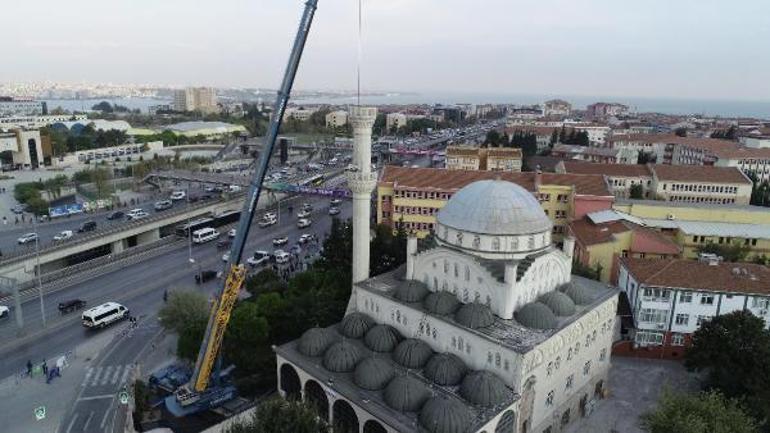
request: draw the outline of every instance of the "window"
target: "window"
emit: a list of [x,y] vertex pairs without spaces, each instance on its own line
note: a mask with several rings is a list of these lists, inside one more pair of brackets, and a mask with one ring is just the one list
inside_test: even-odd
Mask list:
[[699,327],[704,323],[710,320],[711,320],[712,316],[706,315],[698,315],[696,325]]
[[552,374],[553,368],[553,362],[549,362],[547,366],[547,376],[550,376]]
[[714,303],[714,295],[710,295],[705,294],[701,295],[700,303],[703,305],[713,305]]
[[689,321],[689,314],[679,313],[676,316],[675,321],[676,325],[688,325]]
[[645,308],[641,310],[639,318],[639,322],[658,323],[665,323],[668,315],[668,310],[653,309]]
[[755,297],[753,298],[752,299],[752,308],[768,309],[770,305],[770,298]]
[[644,331],[640,331],[636,333],[635,342],[641,346],[658,345],[662,345],[663,341],[663,334],[661,333]]
[[554,396],[554,392],[552,389],[547,395],[546,401],[545,403],[547,407],[549,407],[553,405]]
[[573,350],[574,349],[570,348],[568,350],[567,360],[571,360],[573,355]]
[[560,368],[561,361],[561,357],[557,357],[554,365],[557,370]]
[[603,348],[600,352],[599,361],[602,362],[606,359],[607,348]]
[[565,390],[569,390],[572,389],[574,380],[574,374],[570,374],[567,378],[565,388]]
[[672,334],[672,338],[671,342],[672,346],[683,346],[684,344],[684,335],[682,334],[674,333],[676,334]]
[[680,293],[680,303],[688,303],[692,302],[692,292],[686,291],[684,291]]
[[591,366],[591,362],[589,359],[584,365],[583,369],[583,373],[584,375],[588,375],[590,371]]

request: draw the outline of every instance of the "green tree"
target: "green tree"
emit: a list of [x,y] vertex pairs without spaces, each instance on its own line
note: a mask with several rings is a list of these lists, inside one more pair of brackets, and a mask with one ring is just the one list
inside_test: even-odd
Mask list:
[[102,113],[111,113],[114,111],[112,105],[107,101],[102,101],[92,106],[92,110],[104,112]]
[[263,402],[258,405],[253,415],[249,420],[237,422],[227,428],[225,433],[329,433],[330,427],[325,421],[318,416],[317,412],[308,405],[300,401],[288,401],[278,398],[274,398]]
[[736,400],[730,400],[715,392],[701,393],[696,395],[680,394],[673,394],[665,391],[655,410],[645,414],[641,418],[641,426],[646,432],[653,433],[759,433],[755,422],[742,408]]
[[737,241],[723,244],[718,244],[711,242],[709,242],[696,248],[697,253],[709,253],[718,255],[728,262],[740,262],[745,261],[746,258],[751,249],[748,245],[741,244],[741,243]]
[[485,139],[484,144],[490,147],[498,147],[502,144],[504,140],[503,135],[498,131],[494,129],[488,131]]
[[559,138],[558,130],[554,128],[550,139],[549,144],[551,147],[558,142]]
[[703,324],[692,336],[692,345],[685,353],[685,365],[689,370],[706,373],[707,387],[719,390],[727,397],[741,400],[752,415],[763,424],[765,431],[769,430],[770,408],[770,352],[770,331],[765,328],[764,320],[747,311],[737,311],[724,315],[717,316]]
[[637,163],[638,164],[642,165],[650,163],[655,163],[656,161],[656,157],[653,153],[649,152],[640,151],[638,154]]
[[168,294],[166,303],[158,314],[159,322],[165,329],[179,333],[191,324],[200,323],[206,324],[208,319],[209,309],[209,304],[206,295],[192,290],[172,290]]
[[687,137],[687,128],[683,127],[679,127],[674,132],[676,136],[681,137]]
[[630,188],[630,198],[633,199],[644,199],[643,185],[639,184],[632,184]]
[[[270,362],[264,356],[273,357],[272,351],[267,350],[257,351],[253,348],[262,347],[268,347],[268,323],[266,318],[260,315],[260,309],[256,304],[249,302],[242,302],[235,307],[224,337],[223,351],[226,359],[236,365],[241,375],[255,374],[270,366]],[[273,374],[273,370],[268,370],[269,374]]]

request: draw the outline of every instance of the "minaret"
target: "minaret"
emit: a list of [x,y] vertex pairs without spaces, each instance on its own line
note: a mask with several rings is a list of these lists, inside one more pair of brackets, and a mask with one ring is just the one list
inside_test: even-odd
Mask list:
[[352,280],[353,284],[369,279],[371,195],[377,181],[377,173],[371,170],[371,141],[372,129],[378,109],[371,107],[351,106],[350,111],[350,121],[353,128],[353,163],[357,170],[348,172],[348,184],[353,196],[353,249]]

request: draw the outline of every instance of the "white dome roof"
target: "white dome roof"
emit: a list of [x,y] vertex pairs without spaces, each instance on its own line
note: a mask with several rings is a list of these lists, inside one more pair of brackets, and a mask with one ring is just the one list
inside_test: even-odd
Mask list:
[[439,224],[461,231],[480,234],[499,235],[520,235],[547,232],[551,231],[552,224],[533,195],[518,185],[510,182],[499,180],[483,180],[469,184],[458,191],[438,213],[437,220]]

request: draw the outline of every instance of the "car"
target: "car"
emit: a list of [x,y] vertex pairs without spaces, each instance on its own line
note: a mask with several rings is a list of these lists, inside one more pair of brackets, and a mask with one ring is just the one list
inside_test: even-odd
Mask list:
[[221,187],[217,186],[208,186],[204,188],[205,191],[211,193],[219,193],[223,191]]
[[264,228],[268,227],[277,223],[277,218],[263,218],[258,224],[259,228]]
[[234,228],[228,231],[228,237],[233,238],[235,238],[237,233],[237,229]]
[[337,207],[331,206],[328,211],[329,215],[336,215],[340,214],[340,209]]
[[284,237],[278,237],[273,239],[272,242],[274,246],[279,246],[287,244],[289,240],[287,236],[282,236]]
[[211,270],[204,270],[195,274],[195,280],[197,284],[201,284],[211,280],[217,277],[217,271]]
[[168,200],[161,200],[156,202],[155,201],[154,208],[156,211],[160,211],[172,208],[173,204],[172,201]]
[[54,236],[53,240],[58,242],[59,241],[63,241],[69,239],[73,237],[73,232],[70,230],[66,230],[61,232]]
[[108,214],[106,219],[109,220],[118,220],[124,218],[125,214],[121,211],[113,211]]
[[12,208],[12,212],[16,214],[20,214],[24,213],[25,209],[25,206],[21,204],[18,204]]
[[263,219],[277,219],[277,214],[274,212],[267,212],[263,215]]
[[297,214],[297,218],[302,219],[309,217],[311,214],[311,212],[306,210],[302,210]]
[[268,252],[259,250],[255,252],[253,256],[252,256],[247,259],[247,263],[252,266],[257,266],[261,265],[266,264],[270,261],[271,256]]
[[288,263],[290,259],[290,255],[286,252],[283,250],[279,249],[274,251],[273,256],[274,259],[277,264],[283,264]]
[[299,237],[298,242],[300,244],[304,244],[310,241],[313,237],[313,235],[309,234],[305,233],[307,234],[303,234]]
[[26,233],[18,238],[17,241],[19,245],[21,245],[36,241],[38,239],[38,235],[35,233]]
[[308,211],[309,212],[313,210],[313,206],[309,203],[303,203],[302,207],[300,208],[304,211]]
[[58,303],[58,309],[61,314],[69,313],[76,310],[84,308],[86,305],[86,301],[79,299],[73,299],[65,301]]
[[187,195],[185,191],[180,190],[178,191],[173,191],[170,196],[170,199],[173,201],[185,200],[186,196]]
[[10,311],[10,309],[6,306],[0,305],[0,319],[9,317]]
[[224,262],[228,262],[230,258],[230,252],[227,252],[222,255],[222,261]]
[[97,226],[96,222],[94,221],[87,221],[82,223],[78,229],[78,232],[87,232],[96,230]]
[[141,208],[137,208],[130,211],[126,214],[127,219],[130,220],[136,220],[144,218],[148,216],[149,216],[149,214]]
[[229,185],[228,187],[228,191],[233,193],[240,192],[242,189],[242,187],[238,185]]
[[336,198],[332,198],[334,199],[330,200],[330,205],[334,206],[338,205],[342,203],[342,199]]
[[302,218],[297,221],[297,227],[301,229],[304,228],[311,226],[312,222],[309,218]]

